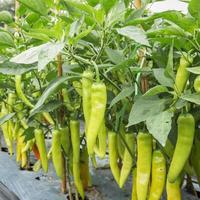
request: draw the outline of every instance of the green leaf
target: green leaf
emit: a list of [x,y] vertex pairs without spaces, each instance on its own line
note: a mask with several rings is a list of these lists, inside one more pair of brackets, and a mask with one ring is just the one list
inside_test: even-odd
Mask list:
[[[105,21],[106,22],[106,26],[109,27],[113,26],[117,23],[121,21],[124,21],[124,17],[125,13],[126,10],[125,5],[123,1],[118,1],[115,5],[109,12]],[[105,0],[108,2],[110,1]]]
[[200,66],[196,66],[198,67],[193,67],[187,68],[188,71],[194,74],[195,74],[199,75],[200,73]]
[[171,79],[165,75],[165,69],[159,68],[161,69],[153,69],[153,72],[156,79],[160,84],[164,86],[173,88],[174,87],[174,83],[172,79]]
[[38,32],[26,32],[23,34],[32,38],[47,42],[50,41],[50,37],[49,39],[48,35]]
[[0,22],[3,22],[7,24],[14,22],[13,21],[12,14],[11,16],[10,12],[6,11],[1,11],[0,14]]
[[51,112],[56,109],[63,105],[61,101],[55,100],[56,101],[51,101],[44,105],[44,104],[38,108],[33,112],[32,111],[29,117],[31,117],[36,114],[42,112]]
[[129,88],[125,88],[111,101],[110,106],[110,108],[121,100],[131,95],[134,91],[134,87],[127,87]]
[[23,135],[25,136],[24,141],[24,142],[28,142],[30,140],[34,139],[35,135],[34,137],[34,133],[35,127],[28,127],[28,128],[24,130]]
[[49,63],[54,60],[54,59],[61,51],[64,47],[65,44],[63,43],[54,43],[56,44],[50,43],[47,48],[48,49],[43,49],[41,50],[39,55],[38,58],[38,70],[40,71],[44,69],[48,63]]
[[8,32],[4,31],[0,31],[0,48],[1,46],[4,47],[15,47],[14,41],[10,34]]
[[117,2],[117,0],[100,0],[100,2],[105,11],[108,12]]
[[194,93],[192,94],[183,94],[180,98],[190,102],[194,103],[198,105],[200,105],[200,94],[198,93]]
[[160,144],[164,147],[171,129],[172,120],[173,114],[173,112],[166,111],[162,111],[164,112],[159,113],[156,115],[149,117],[146,121],[147,128],[148,130]]
[[14,118],[15,113],[11,113],[7,114],[0,118],[0,126],[11,119],[13,116]]
[[143,97],[138,97],[133,105],[130,113],[129,118],[128,126],[131,126],[147,120],[150,117],[158,114],[164,110],[167,99],[160,99],[156,96],[150,97],[145,97],[141,96]]
[[37,66],[35,65],[29,65],[21,64],[13,63],[8,61],[4,61],[6,62],[0,63],[0,73],[8,75],[20,75],[29,71],[34,70],[32,69],[37,69]]
[[25,6],[29,8],[31,10],[41,15],[47,15],[48,13],[48,9],[46,5],[45,0],[17,0]]
[[133,40],[138,43],[146,46],[150,46],[150,45],[146,36],[145,32],[140,28],[132,26],[125,26],[127,27],[119,28],[118,27],[117,32],[122,35],[128,37],[128,38]]
[[189,5],[188,9],[190,14],[195,18],[198,20],[200,20],[200,4],[199,0],[191,0],[189,4]]
[[114,50],[110,48],[106,48],[105,50],[107,55],[111,62],[115,63],[113,64],[118,64],[125,60],[125,58],[122,51],[116,50]]
[[45,90],[41,96],[36,104],[33,109],[32,109],[30,114],[32,115],[32,113],[33,113],[40,107],[41,107],[48,98],[51,94],[52,95],[61,84],[70,79],[72,79],[76,77],[74,76],[69,76],[71,77],[67,76],[68,77],[64,76],[62,77],[60,77],[52,81]]
[[152,96],[162,93],[168,92],[168,91],[167,87],[160,85],[158,85],[148,90],[143,96]]
[[54,60],[54,59],[58,54],[64,48],[64,44],[63,42],[53,43],[48,42],[48,43],[40,45],[40,46],[33,47],[23,52],[11,59],[11,62],[25,64],[31,64],[37,62],[38,62],[38,70],[43,70],[48,63]]

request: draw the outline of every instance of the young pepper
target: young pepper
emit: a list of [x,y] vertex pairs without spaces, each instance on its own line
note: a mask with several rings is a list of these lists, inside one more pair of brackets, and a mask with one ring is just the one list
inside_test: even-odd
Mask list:
[[36,144],[38,148],[40,156],[40,160],[41,160],[42,167],[45,173],[49,172],[48,171],[48,163],[47,154],[45,142],[44,134],[42,130],[43,129],[35,129],[34,133],[35,135]]
[[119,185],[120,171],[118,164],[118,160],[117,143],[117,134],[115,132],[109,131],[108,134],[108,140],[109,156],[109,160],[111,171],[114,177],[115,180]]
[[168,174],[168,178],[169,182],[175,182],[175,181],[178,177],[183,169],[189,157],[192,147],[194,138],[195,128],[195,122],[194,118],[191,114],[187,113],[188,114],[180,114],[177,121],[178,127],[178,136],[177,141],[172,159],[169,170]]
[[181,193],[180,185],[181,183],[181,179],[179,176],[174,183],[170,183],[167,178],[167,181],[166,186],[167,196],[167,200],[182,200]]
[[149,183],[151,171],[152,152],[152,136],[148,133],[139,132],[138,136],[137,137],[137,148],[138,152],[137,163],[137,180],[136,178],[137,196],[138,200],[146,200],[147,196]]
[[104,83],[98,82],[100,83],[93,83],[92,86],[91,91],[92,89],[91,96],[91,110],[90,115],[89,122],[87,126],[87,142],[88,154],[91,155],[94,153],[94,149],[99,131],[104,118],[106,106],[107,98],[106,87]]
[[75,120],[70,120],[70,125],[71,139],[73,155],[73,172],[74,182],[77,189],[77,190],[81,196],[82,199],[84,199],[84,190],[83,185],[81,180],[80,163],[80,126],[79,121]]
[[177,71],[175,82],[175,91],[180,95],[183,91],[185,88],[187,81],[189,77],[189,71],[187,69],[191,64],[193,62],[193,58],[191,56],[184,52],[180,59],[180,63]]
[[62,178],[64,174],[62,173],[64,173],[63,168],[63,159],[62,155],[61,140],[61,132],[58,130],[53,130],[52,137],[52,159],[55,170],[58,177]]
[[130,196],[132,196],[131,200],[137,200],[137,193],[136,184],[137,170],[136,168],[133,169],[132,182],[132,195]]
[[166,172],[166,161],[164,156],[160,150],[156,150],[153,152],[152,163],[152,179],[150,191],[149,200],[160,200],[160,199],[162,195],[165,184]]
[[132,156],[134,155],[135,149],[135,141],[134,134],[128,134],[130,133],[126,134],[125,135],[126,142],[132,154],[132,155],[130,153],[127,148],[125,149],[123,159],[123,164],[121,170],[120,176],[119,183],[120,188],[122,188],[124,185],[130,173],[133,166],[133,158]]
[[200,91],[200,75],[199,75],[195,78],[194,83],[194,87],[195,91],[199,93]]

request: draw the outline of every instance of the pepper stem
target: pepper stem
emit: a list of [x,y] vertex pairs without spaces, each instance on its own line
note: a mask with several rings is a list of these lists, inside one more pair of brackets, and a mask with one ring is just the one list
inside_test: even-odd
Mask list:
[[100,75],[99,70],[97,65],[93,60],[92,63],[94,65],[96,73],[96,81],[99,82],[100,82]]

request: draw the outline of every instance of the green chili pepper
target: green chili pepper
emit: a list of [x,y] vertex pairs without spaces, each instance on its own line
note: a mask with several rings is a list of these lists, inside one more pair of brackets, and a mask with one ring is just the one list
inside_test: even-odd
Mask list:
[[45,173],[49,172],[48,171],[48,164],[47,153],[46,149],[45,140],[44,134],[42,130],[43,129],[35,129],[34,131],[36,143],[37,146],[39,151],[41,163],[42,165],[42,167]]
[[189,157],[192,147],[194,138],[195,128],[195,122],[194,118],[191,114],[187,113],[188,114],[180,114],[177,121],[178,127],[178,137],[174,152],[170,166],[168,174],[168,178],[169,182],[175,182],[175,181],[178,177],[183,169]]
[[199,93],[200,91],[200,75],[199,75],[195,78],[194,83],[194,87],[195,91]]
[[167,200],[182,200],[181,193],[180,185],[181,183],[181,179],[179,176],[174,183],[170,183],[167,178],[167,181],[166,186],[167,196]]
[[117,148],[119,156],[123,161],[123,159],[125,148],[124,144],[121,137],[123,137],[125,141],[125,131],[123,127],[120,127],[120,134],[117,134]]
[[64,128],[63,128],[60,130],[61,134],[61,144],[64,151],[67,157],[68,155],[69,157],[70,145],[71,147],[70,140],[70,134],[69,129],[70,128],[66,127]]
[[82,77],[82,94],[83,110],[85,120],[86,134],[87,136],[87,126],[89,122],[91,109],[91,90],[93,81],[93,77],[94,75],[92,71],[89,70],[85,71],[84,70]]
[[52,159],[55,170],[58,177],[62,178],[64,174],[62,173],[64,173],[63,168],[63,159],[61,145],[61,132],[58,130],[53,130],[52,143]]
[[175,82],[175,90],[179,95],[184,91],[187,81],[189,77],[189,71],[187,69],[191,64],[193,62],[193,58],[191,56],[184,52],[182,56],[181,57],[179,66],[177,72]]
[[80,171],[80,126],[79,121],[75,120],[71,120],[70,123],[71,140],[72,144],[73,158],[73,173],[75,185],[78,191],[82,198],[83,200],[84,198],[84,192],[83,185],[81,180]]
[[166,161],[164,156],[160,150],[156,150],[153,152],[152,163],[152,176],[151,187],[150,191],[149,200],[160,200],[161,197],[164,189],[165,184],[166,172]]
[[104,83],[94,83],[92,84],[91,101],[91,111],[90,116],[89,123],[87,127],[87,146],[89,155],[92,155],[94,152],[94,147],[96,143],[97,136],[104,118],[105,113],[106,105],[107,98],[106,87]]
[[133,169],[132,182],[132,196],[131,200],[137,200],[137,195],[136,182],[137,172],[137,168],[135,168]]
[[148,133],[139,132],[137,139],[137,147],[138,151],[137,164],[137,181],[136,179],[137,185],[137,196],[138,200],[146,200],[147,196],[149,183],[151,171],[152,152],[152,138],[150,134]]
[[134,134],[125,134],[125,136],[126,142],[128,146],[131,151],[132,155],[131,155],[127,148],[125,149],[123,159],[123,164],[121,170],[120,176],[119,183],[120,188],[122,188],[124,185],[130,173],[133,166],[133,158],[132,156],[134,155],[135,149],[135,141]]
[[120,170],[118,164],[118,160],[117,143],[117,134],[115,132],[109,131],[108,134],[108,140],[109,156],[109,160],[111,171],[114,177],[114,178],[119,185],[120,174]]
[[94,150],[95,152],[99,157],[101,159],[105,158],[106,152],[106,140],[107,138],[105,122],[103,121],[102,125],[101,126],[100,130],[98,134],[97,143],[95,146]]

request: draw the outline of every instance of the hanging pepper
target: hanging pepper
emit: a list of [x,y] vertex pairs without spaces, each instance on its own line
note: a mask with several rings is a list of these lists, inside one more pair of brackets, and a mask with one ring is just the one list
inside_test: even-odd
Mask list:
[[73,120],[71,120],[70,123],[71,140],[72,144],[73,158],[73,174],[75,185],[77,189],[77,190],[81,196],[82,199],[84,199],[84,192],[83,185],[81,180],[80,171],[80,126],[79,121]]
[[122,188],[124,185],[130,173],[133,166],[133,157],[131,157],[134,155],[135,147],[135,141],[134,134],[125,134],[125,136],[126,142],[132,154],[132,156],[130,153],[127,148],[125,149],[123,159],[123,164],[121,170],[120,176],[119,183],[120,188]]
[[89,181],[90,177],[88,176],[90,176],[89,171],[89,157],[87,151],[87,147],[85,146],[84,145],[81,151],[80,160],[80,173],[82,184],[85,191],[87,189],[89,185]]
[[108,140],[109,156],[109,160],[111,171],[114,177],[115,180],[119,185],[120,171],[118,164],[118,160],[117,143],[117,134],[115,132],[109,131],[108,134]]
[[82,96],[83,108],[83,112],[85,120],[85,124],[86,136],[87,134],[87,126],[89,122],[91,109],[91,90],[93,81],[93,77],[94,75],[92,71],[88,70],[87,70],[83,72],[82,79]]
[[96,143],[97,136],[104,118],[106,106],[107,98],[106,87],[104,83],[100,83],[100,82],[98,83],[94,83],[92,84],[91,101],[91,111],[90,116],[89,123],[87,127],[87,146],[89,155],[92,155],[94,152],[94,147]]
[[149,183],[151,171],[152,150],[152,138],[150,134],[148,133],[139,132],[137,139],[137,148],[138,152],[137,163],[137,180],[136,178],[137,186],[137,196],[138,200],[146,200],[147,196]]
[[200,91],[200,75],[199,75],[195,78],[194,83],[194,87],[195,91],[199,93]]
[[70,136],[69,129],[70,128],[66,127],[64,128],[63,128],[60,130],[61,134],[61,144],[64,151],[67,157],[69,155],[70,147],[71,143],[70,145]]
[[189,77],[189,71],[187,69],[191,64],[193,62],[193,58],[191,56],[184,52],[180,59],[180,63],[177,71],[175,82],[175,90],[179,96],[184,90]]
[[40,154],[40,158],[42,166],[43,169],[46,174],[48,171],[48,164],[47,153],[46,149],[45,140],[44,134],[42,130],[43,129],[35,129],[34,133],[35,135],[36,144],[38,148]]
[[168,178],[169,182],[175,182],[175,181],[178,177],[183,169],[189,157],[192,147],[194,138],[195,128],[195,122],[194,118],[191,114],[187,113],[188,114],[180,114],[177,121],[178,127],[178,136],[177,141],[172,159],[169,170],[168,174]]
[[167,178],[167,181],[166,186],[167,196],[167,200],[182,200],[181,193],[180,185],[181,183],[181,179],[179,176],[174,183],[170,183]]
[[125,149],[124,143],[122,142],[122,138],[121,138],[122,136],[125,141],[125,131],[123,127],[120,127],[120,131],[119,129],[120,133],[118,134],[117,135],[117,146],[119,157],[123,160],[124,153]]
[[166,161],[164,156],[160,150],[156,150],[153,152],[152,163],[152,179],[150,191],[149,200],[160,200],[160,199],[162,195],[165,184],[166,172]]
[[[21,85],[22,85],[21,81],[22,77],[21,75],[16,75],[15,78],[15,83],[16,91],[18,95],[18,96],[25,104],[31,108],[35,107],[34,106],[25,95],[22,89]],[[55,124],[52,118],[49,113],[45,112],[42,113],[42,114],[46,120],[47,120],[49,124],[53,125]]]
[[95,152],[99,157],[101,159],[105,158],[106,152],[106,143],[107,143],[106,141],[107,137],[105,136],[107,136],[106,132],[106,128],[104,120],[103,121],[103,122],[101,126],[98,134],[97,143],[95,146],[94,150]]
[[52,159],[55,170],[58,177],[62,178],[63,176],[64,171],[63,170],[63,161],[61,145],[61,132],[58,130],[53,130],[52,137]]
[[135,168],[133,169],[132,182],[132,196],[131,200],[137,200],[137,195],[136,182],[137,172],[137,168]]

